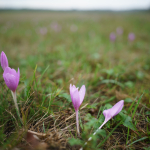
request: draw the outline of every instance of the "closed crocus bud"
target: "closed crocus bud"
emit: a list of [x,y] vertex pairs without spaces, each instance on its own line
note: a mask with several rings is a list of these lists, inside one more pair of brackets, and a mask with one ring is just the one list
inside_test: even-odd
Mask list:
[[0,59],[1,65],[3,70],[5,70],[6,67],[8,67],[8,60],[6,55],[2,50]]
[[9,68],[11,67],[6,67],[4,71],[3,76],[5,82],[7,86],[11,91],[15,92],[17,88],[19,82],[20,76],[20,72],[18,67],[18,72],[16,72],[16,70]]
[[78,135],[80,135],[79,128],[78,113],[79,108],[83,101],[85,94],[86,90],[85,85],[82,86],[80,90],[79,91],[77,87],[76,89],[75,85],[72,86],[70,83],[70,94],[72,102],[76,112],[76,117],[77,131]]

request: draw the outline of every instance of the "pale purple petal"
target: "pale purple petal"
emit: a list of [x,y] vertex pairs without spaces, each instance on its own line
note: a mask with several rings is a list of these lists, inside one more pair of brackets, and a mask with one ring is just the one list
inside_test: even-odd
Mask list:
[[8,61],[7,57],[3,51],[1,53],[1,58],[0,59],[1,65],[3,69],[4,71],[7,66],[8,68]]
[[4,73],[3,74],[11,73],[11,68],[10,67],[6,67]]
[[5,82],[7,86],[10,90],[15,91],[17,87],[16,77],[15,76],[8,73],[7,74],[3,74],[3,77]]
[[70,91],[71,99],[73,99],[73,93],[79,88],[76,88],[73,84],[73,87],[71,83],[70,85]]
[[80,106],[82,104],[85,94],[86,90],[85,85],[82,85],[81,89],[79,90],[80,102]]
[[10,72],[12,75],[16,76],[17,74],[16,70],[15,69],[11,69]]
[[73,105],[76,111],[78,111],[78,110],[80,106],[80,99],[78,90],[76,90],[73,94],[73,100],[72,98]]
[[120,101],[114,105],[111,109],[111,113],[113,116],[112,117],[116,116],[122,109],[124,105],[124,100],[122,100]]
[[19,82],[20,74],[19,68],[18,67],[18,72],[17,72],[13,69],[9,68],[11,67],[6,67],[5,71],[4,69],[3,77],[5,82],[9,89],[13,91],[14,92],[17,88]]
[[112,118],[118,114],[122,109],[124,105],[124,100],[122,100],[117,103],[111,108],[107,110],[105,110],[104,109],[103,114],[105,117],[105,123]]
[[7,74],[7,73],[11,74],[15,76],[17,75],[16,70],[9,68],[11,67],[6,67],[4,73]]

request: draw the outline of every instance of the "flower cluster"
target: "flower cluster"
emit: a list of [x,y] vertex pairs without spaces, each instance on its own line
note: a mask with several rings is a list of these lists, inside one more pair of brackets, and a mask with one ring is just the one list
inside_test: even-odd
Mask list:
[[[123,34],[123,28],[119,27],[116,29],[116,32],[111,32],[109,36],[109,38],[111,42],[115,42],[118,36],[124,35]],[[128,40],[131,42],[135,40],[135,34],[131,32],[128,34]]]
[[[19,115],[20,120],[21,120],[19,112],[19,107],[18,109],[16,94],[16,90],[18,86],[20,77],[20,71],[18,67],[18,72],[16,72],[16,70],[10,68],[9,66],[7,57],[4,52],[1,52],[0,62],[3,70],[4,70],[3,75],[4,80],[8,88],[11,90],[17,112]],[[77,134],[80,135],[79,127],[78,114],[79,108],[82,103],[84,99],[86,90],[85,85],[82,85],[82,87],[80,89],[74,85],[70,84],[70,94],[71,98],[76,114],[76,120],[77,130]],[[99,129],[101,129],[103,125],[107,123],[110,119],[117,115],[122,109],[124,105],[124,100],[122,100],[117,103],[111,108],[103,111],[103,115],[105,116],[105,119],[103,123],[96,131],[93,135],[95,135]],[[114,36],[115,35],[111,35],[113,39],[115,39]],[[89,141],[93,138],[91,137],[87,140]],[[86,141],[85,145],[87,143]]]
[[[70,86],[70,94],[71,98],[76,114],[76,123],[78,136],[79,134],[80,136],[79,127],[78,114],[79,108],[83,101],[85,94],[86,90],[85,85],[82,85],[81,89],[79,90],[77,89],[80,89],[75,87],[77,86],[73,85],[73,87],[71,83]],[[105,110],[103,112],[104,117],[105,115],[105,119],[103,123],[93,135],[95,135],[99,129],[101,129],[103,125],[107,123],[110,119],[117,115],[122,109],[124,105],[124,100],[122,100],[120,101],[114,105],[111,109]],[[89,141],[93,138],[90,137],[88,141]]]

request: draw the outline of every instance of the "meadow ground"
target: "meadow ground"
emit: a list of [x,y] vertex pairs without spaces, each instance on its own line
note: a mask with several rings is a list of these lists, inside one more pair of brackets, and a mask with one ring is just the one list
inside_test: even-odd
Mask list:
[[[113,12],[106,13],[98,12],[53,12],[31,11],[0,11],[0,52],[4,51],[7,56],[9,62],[9,66],[16,69],[19,67],[21,75],[19,85],[17,89],[17,99],[20,111],[22,124],[18,118],[10,91],[5,84],[3,77],[3,71],[0,67],[0,145],[1,149],[10,149],[17,148],[22,150],[33,149],[60,149],[75,150],[81,148],[93,132],[104,122],[103,110],[110,108],[121,99],[125,101],[123,110],[115,117],[109,121],[87,145],[84,149],[96,150],[105,149],[113,150],[128,149],[150,149],[150,52],[150,12],[117,13]],[[76,129],[75,111],[73,107],[69,92],[70,83],[80,87],[84,84],[86,87],[86,94],[83,102],[80,108],[80,127],[81,137],[77,136]],[[116,34],[116,39],[114,43],[110,41],[109,36],[112,31]],[[135,40],[129,41],[127,35],[132,32],[135,34]],[[123,28],[123,33],[116,33],[117,27]]]

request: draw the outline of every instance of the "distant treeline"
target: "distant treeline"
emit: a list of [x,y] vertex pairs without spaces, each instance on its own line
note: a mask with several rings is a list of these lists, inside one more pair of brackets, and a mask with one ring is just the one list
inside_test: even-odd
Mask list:
[[44,12],[150,12],[150,8],[148,9],[142,9],[144,10],[140,9],[126,10],[122,10],[116,11],[118,10],[114,11],[116,10],[93,10],[95,9],[91,10],[79,10],[75,9],[65,10],[59,10],[45,9],[16,9],[8,8],[4,9],[0,8],[0,12],[11,11],[15,11],[13,12],[18,11],[34,11],[34,12],[38,11],[39,13],[39,11]]

